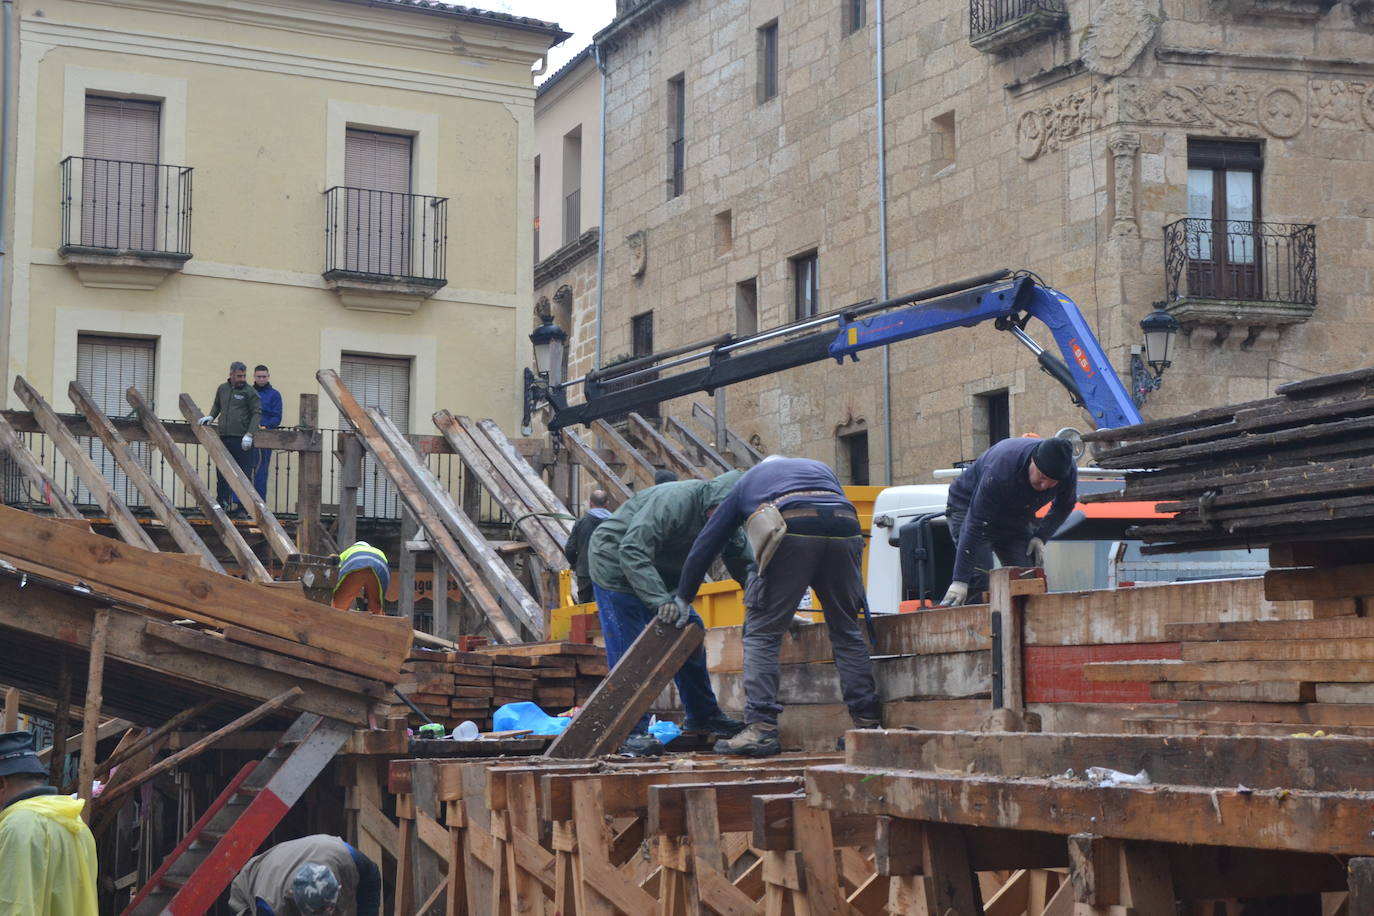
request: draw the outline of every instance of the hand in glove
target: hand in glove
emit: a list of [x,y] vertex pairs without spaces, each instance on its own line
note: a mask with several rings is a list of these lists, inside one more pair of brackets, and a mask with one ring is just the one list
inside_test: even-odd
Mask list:
[[241,447],[246,450],[252,447],[254,439],[251,433],[246,433],[241,440]]
[[214,422],[214,417],[210,416],[203,416],[196,422],[202,426],[208,426]]
[[679,629],[684,628],[690,619],[692,608],[691,604],[678,597],[674,597],[673,601],[662,604],[657,613],[657,620],[666,625],[671,625]]
[[1039,567],[1043,567],[1044,563],[1044,554],[1045,544],[1044,540],[1038,537],[1034,537],[1028,542],[1027,553],[1031,561],[1032,566]]
[[944,607],[956,606],[964,604],[968,594],[968,584],[964,582],[952,581],[943,599],[940,601],[939,606]]

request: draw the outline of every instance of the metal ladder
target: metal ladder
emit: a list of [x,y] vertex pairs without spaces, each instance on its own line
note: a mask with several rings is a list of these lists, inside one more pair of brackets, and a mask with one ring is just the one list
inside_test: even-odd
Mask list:
[[265,757],[244,766],[122,912],[120,916],[202,916],[226,890],[234,877],[348,739],[353,728],[313,713],[302,713]]

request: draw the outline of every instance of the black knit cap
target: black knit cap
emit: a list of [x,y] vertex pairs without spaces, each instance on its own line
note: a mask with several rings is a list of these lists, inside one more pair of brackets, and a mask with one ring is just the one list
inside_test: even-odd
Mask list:
[[1042,441],[1036,448],[1033,454],[1033,459],[1036,466],[1045,476],[1057,481],[1062,481],[1071,474],[1074,463],[1072,444],[1068,440],[1060,438],[1050,438]]

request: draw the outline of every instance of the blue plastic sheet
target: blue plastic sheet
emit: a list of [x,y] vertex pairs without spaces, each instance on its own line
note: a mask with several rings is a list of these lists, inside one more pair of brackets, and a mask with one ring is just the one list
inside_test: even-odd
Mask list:
[[569,718],[550,716],[534,703],[530,702],[508,703],[498,708],[493,715],[493,731],[529,730],[538,735],[553,735],[560,734],[570,722]]

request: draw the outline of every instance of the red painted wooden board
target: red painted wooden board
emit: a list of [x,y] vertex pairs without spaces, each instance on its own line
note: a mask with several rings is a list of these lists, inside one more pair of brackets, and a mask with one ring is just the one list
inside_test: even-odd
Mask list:
[[1083,676],[1083,665],[1092,662],[1181,658],[1180,642],[1117,644],[1085,646],[1029,646],[1024,649],[1025,699],[1027,703],[1155,703],[1168,702],[1151,698],[1149,682],[1089,682]]

